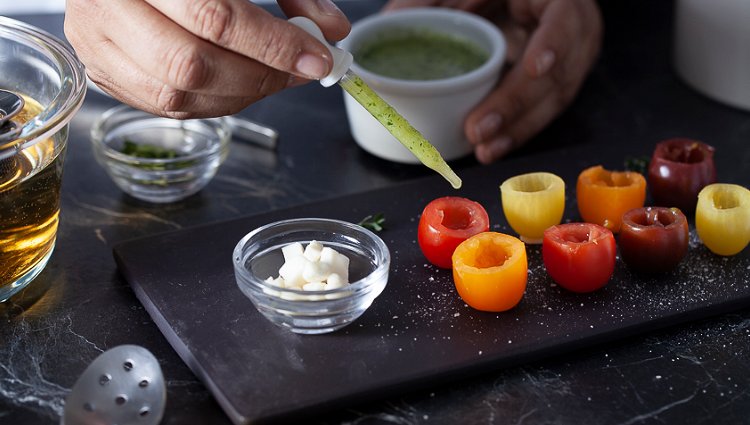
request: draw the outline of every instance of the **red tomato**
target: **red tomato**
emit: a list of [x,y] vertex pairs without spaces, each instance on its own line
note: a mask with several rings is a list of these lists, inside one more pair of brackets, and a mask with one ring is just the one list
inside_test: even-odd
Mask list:
[[418,240],[420,248],[427,259],[433,264],[439,267],[448,269],[452,268],[452,256],[455,249],[461,242],[474,235],[489,230],[489,220],[487,212],[481,204],[465,198],[449,196],[435,199],[426,206],[421,216],[418,229]]
[[631,210],[623,215],[621,228],[618,239],[622,259],[630,268],[643,273],[665,273],[675,268],[687,253],[689,233],[688,222],[685,216],[679,209],[659,207],[645,207]]
[[704,143],[689,139],[676,138],[663,141],[657,144],[649,164],[648,181],[650,191],[656,205],[667,207],[676,207],[687,213],[692,214],[695,210],[699,192],[704,186],[716,182],[716,172],[713,157],[715,148]]
[[608,229],[600,225],[589,223],[567,223],[550,227],[544,233],[542,249],[543,261],[549,275],[561,286],[573,292],[591,292],[604,286],[613,275],[616,258],[616,246],[613,233]]

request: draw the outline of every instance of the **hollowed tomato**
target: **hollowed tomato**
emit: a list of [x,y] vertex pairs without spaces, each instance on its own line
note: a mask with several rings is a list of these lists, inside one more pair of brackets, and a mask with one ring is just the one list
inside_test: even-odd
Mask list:
[[750,243],[750,190],[740,185],[713,183],[702,189],[698,196],[698,201],[696,209],[695,224],[698,235],[707,248],[718,255],[729,256],[739,253]]
[[628,266],[637,271],[645,273],[665,273],[675,268],[685,256],[688,250],[689,234],[688,222],[685,216],[679,209],[660,207],[645,207],[631,210],[623,214],[622,225],[618,239],[622,259]]
[[451,268],[452,264],[451,258],[456,247],[462,242],[473,235],[489,230],[489,218],[487,212],[481,204],[466,198],[449,196],[438,198],[430,202],[423,210],[418,227],[418,243],[425,257],[433,264],[442,268]]
[[530,244],[538,244],[542,242],[543,233],[545,229],[560,222],[564,213],[565,203],[565,183],[560,177],[554,174],[545,172],[533,172],[512,177],[504,181],[500,187],[502,206],[506,219],[511,227],[519,234],[521,240]]
[[578,208],[583,221],[603,226],[616,233],[620,230],[622,215],[630,209],[641,207],[644,205],[646,193],[646,180],[640,173],[627,171],[623,172],[606,170],[601,166],[594,166],[582,171],[578,177],[576,189]]
[[610,230],[600,225],[589,223],[567,223],[550,227],[545,231],[542,247],[543,261],[547,271],[554,281],[564,288],[574,292],[590,292],[605,286],[613,274],[616,258],[616,246],[613,234]]
[[495,232],[483,232],[468,238],[457,247],[452,257],[454,282],[457,290],[462,299],[470,306],[478,310],[496,312],[506,311],[517,305],[522,298],[526,288],[528,267],[525,245],[522,241],[512,236]]
[[656,205],[667,207],[678,207],[684,212],[693,213],[696,206],[698,194],[702,188],[709,184],[716,182],[716,172],[713,157],[715,148],[704,143],[694,140],[682,138],[676,138],[663,141],[657,144],[649,164],[648,181],[650,191]]

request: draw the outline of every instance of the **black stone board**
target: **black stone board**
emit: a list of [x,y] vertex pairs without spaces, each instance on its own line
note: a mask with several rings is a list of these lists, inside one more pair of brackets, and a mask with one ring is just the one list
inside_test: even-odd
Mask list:
[[[588,166],[600,164],[609,169],[622,169],[624,156],[650,154],[619,149],[595,149],[587,146],[499,162],[493,165],[459,170],[465,186],[456,192],[438,176],[411,181],[402,185],[233,220],[191,228],[122,243],[113,250],[120,270],[169,342],[198,377],[206,384],[231,419],[237,424],[269,422],[305,418],[323,410],[353,406],[362,401],[383,397],[496,369],[529,362],[640,333],[741,308],[750,305],[750,254],[748,249],[733,257],[716,257],[701,244],[691,223],[690,251],[677,270],[665,276],[653,277],[632,274],[619,258],[613,278],[605,288],[591,294],[575,294],[558,287],[546,274],[538,246],[528,246],[529,272],[527,291],[520,305],[508,312],[496,314],[476,311],[465,305],[455,292],[450,271],[437,269],[424,259],[416,241],[416,228],[422,208],[433,198],[448,195],[464,196],[483,203],[491,217],[491,230],[513,234],[502,214],[498,185],[509,176],[535,171],[548,171],[560,175],[567,184],[565,221],[578,221],[574,190],[577,174]],[[335,333],[313,336],[297,335],[273,325],[260,315],[235,285],[231,257],[233,249],[241,237],[254,228],[278,220],[297,217],[325,217],[357,222],[368,214],[385,212],[387,229],[380,234],[392,253],[390,281],[382,294],[357,322]],[[749,170],[723,168],[719,174],[728,181],[748,186]]]

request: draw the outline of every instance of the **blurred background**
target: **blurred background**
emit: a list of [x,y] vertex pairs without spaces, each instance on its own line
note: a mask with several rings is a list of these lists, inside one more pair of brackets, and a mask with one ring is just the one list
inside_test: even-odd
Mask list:
[[6,1],[0,2],[0,15],[11,14],[38,13],[59,13],[64,10],[65,0],[26,0],[22,2],[16,2]]

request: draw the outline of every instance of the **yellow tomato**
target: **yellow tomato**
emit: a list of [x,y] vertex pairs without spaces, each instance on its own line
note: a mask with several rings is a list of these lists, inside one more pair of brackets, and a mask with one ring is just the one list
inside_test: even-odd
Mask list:
[[517,305],[523,296],[527,282],[527,272],[528,268],[526,250],[523,242],[515,237],[500,233],[492,232],[483,232],[468,238],[455,249],[452,258],[454,283],[459,294],[466,303],[477,310],[499,312],[510,309]]
[[602,166],[593,166],[582,171],[578,177],[576,189],[578,208],[583,221],[601,225],[616,233],[620,231],[622,215],[631,209],[644,207],[646,192],[646,181],[644,176],[636,172],[622,172],[605,170]]
[[714,183],[706,186],[699,192],[695,215],[696,228],[698,235],[708,249],[719,255],[728,256],[735,255],[744,249],[750,241],[750,190],[739,185]]
[[556,175],[545,172],[535,172],[512,177],[503,182],[500,188],[502,206],[507,222],[525,243],[541,243],[546,229],[561,222],[565,206],[565,182]]

